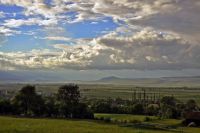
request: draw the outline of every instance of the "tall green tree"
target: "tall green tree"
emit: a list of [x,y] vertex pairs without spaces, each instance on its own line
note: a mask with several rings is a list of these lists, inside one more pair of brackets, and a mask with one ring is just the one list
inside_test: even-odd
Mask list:
[[166,96],[162,98],[161,101],[161,112],[160,112],[162,117],[165,118],[177,118],[177,113],[178,115],[176,108],[176,99],[174,97],[170,96]]
[[52,97],[46,97],[45,100],[45,115],[48,117],[56,117],[58,114],[58,108],[56,103],[56,99],[53,95]]
[[23,114],[27,116],[40,115],[42,115],[42,113],[44,105],[44,101],[41,96],[37,94],[35,90],[35,86],[28,85],[23,87],[22,88],[14,98],[13,101],[13,106],[14,104],[16,108],[20,114]]
[[12,112],[12,107],[10,103],[10,100],[4,99],[0,99],[0,114],[4,114],[2,115],[7,114],[11,114]]
[[78,85],[72,84],[67,84],[69,85],[64,85],[59,88],[58,91],[57,95],[57,99],[59,103],[59,109],[61,116],[68,117],[72,118],[75,111],[74,112],[76,105],[77,107],[79,103],[80,93]]

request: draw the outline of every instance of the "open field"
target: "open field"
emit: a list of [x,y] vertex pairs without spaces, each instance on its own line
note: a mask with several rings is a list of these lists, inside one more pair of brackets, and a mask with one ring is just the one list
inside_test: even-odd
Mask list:
[[0,117],[0,133],[142,133],[169,133],[166,131],[159,131],[143,129],[132,128],[124,127],[117,125],[99,122],[86,120],[66,120],[46,119],[36,119],[18,118],[4,117]]
[[[171,120],[173,119],[165,120],[154,120],[151,122],[140,124],[128,124],[130,123],[122,124],[117,124],[107,123],[99,121],[89,120],[70,120],[48,119],[38,119],[22,118],[4,117],[0,117],[0,133],[103,133],[156,133],[171,133],[175,132],[190,133],[196,133],[200,132],[200,128],[191,128],[176,126],[179,125],[181,121],[179,120]],[[110,118],[115,118],[119,120],[122,118],[123,119],[132,119],[141,120],[145,117],[143,116],[133,116],[127,115],[127,118],[123,115],[116,115],[112,114],[114,115],[109,115]],[[107,114],[106,114],[97,114],[99,117],[99,115],[103,116],[109,116]],[[172,128],[167,129],[162,127],[171,126]]]
[[[157,98],[168,95],[171,96],[173,95],[175,97],[179,100],[184,102],[190,99],[193,99],[200,103],[200,91],[199,87],[139,87],[132,85],[125,85],[107,84],[79,84],[82,97],[95,98],[107,98],[112,97],[110,98],[115,98],[119,97],[125,99],[131,99],[133,95],[133,91],[137,91],[139,93],[143,93],[143,89],[145,89],[149,99],[150,99],[155,96],[153,95],[155,94]],[[47,94],[56,93],[58,88],[58,87],[63,84],[34,84],[36,85],[36,89],[44,94]],[[0,90],[5,90],[16,91],[26,84],[0,84]]]

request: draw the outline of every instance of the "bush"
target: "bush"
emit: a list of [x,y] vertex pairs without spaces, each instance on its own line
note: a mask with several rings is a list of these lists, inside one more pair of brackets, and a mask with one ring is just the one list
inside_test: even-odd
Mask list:
[[141,123],[141,121],[137,120],[130,120],[129,122],[134,124]]
[[115,119],[112,121],[115,123],[119,123],[119,120]]
[[97,113],[111,113],[112,112],[111,109],[111,104],[106,102],[99,101],[99,102],[94,103],[91,108],[92,108],[93,111]]
[[138,115],[143,114],[144,114],[144,106],[141,104],[135,104],[134,106],[130,107],[130,113],[133,114],[140,114]]
[[86,104],[82,103],[81,103],[77,104],[77,105],[73,107],[73,111],[72,112],[73,118],[78,118],[81,119],[79,118],[89,119],[93,119],[94,117],[94,115],[92,111],[88,108]]
[[8,114],[12,113],[12,109],[13,110],[9,100],[4,99],[0,99],[0,114]]
[[123,123],[128,123],[130,121],[126,120],[123,120]]
[[104,119],[104,117],[101,117],[98,119],[103,121]]
[[150,115],[154,115],[154,116],[158,115],[159,110],[159,106],[156,104],[149,104],[146,109],[146,114]]
[[111,118],[109,117],[105,117],[104,120],[104,122],[109,123],[111,122]]
[[144,120],[144,122],[148,122],[153,120],[153,119],[149,117],[145,117]]

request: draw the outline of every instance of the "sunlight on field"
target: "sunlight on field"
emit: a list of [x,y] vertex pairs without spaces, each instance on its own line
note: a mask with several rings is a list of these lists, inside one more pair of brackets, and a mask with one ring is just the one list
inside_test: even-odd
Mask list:
[[[110,123],[106,123],[98,121],[82,120],[69,120],[47,119],[36,119],[20,118],[4,117],[0,117],[0,133],[103,133],[155,133],[171,133],[172,131],[168,131],[155,129],[156,130],[150,129],[142,129],[138,127],[134,127],[123,125],[115,125]],[[103,117],[101,116],[114,118],[120,120],[140,120],[140,121],[144,120],[145,116],[125,115],[121,115],[109,114],[111,115],[105,114],[96,114],[96,117]],[[178,127],[176,131],[173,131],[174,132],[179,132],[183,131],[189,133],[196,133],[200,132],[200,128],[186,128]],[[168,120],[163,120],[155,121],[155,124],[156,123],[167,125],[175,125],[180,123],[180,120],[175,120],[172,119]]]
[[36,119],[18,118],[4,117],[0,117],[0,133],[103,133],[152,133],[170,133],[166,131],[152,130],[148,130],[130,127],[123,127],[119,125],[115,125],[101,122],[82,120],[67,120],[47,119]]

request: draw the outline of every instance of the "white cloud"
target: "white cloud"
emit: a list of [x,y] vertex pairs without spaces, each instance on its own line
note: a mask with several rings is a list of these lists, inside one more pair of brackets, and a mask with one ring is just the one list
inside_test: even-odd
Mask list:
[[46,18],[50,18],[54,13],[55,12],[51,11],[51,8],[47,6],[44,2],[44,0],[0,0],[0,2],[1,4],[14,5],[21,7],[25,8],[24,9],[25,16],[26,15],[34,15],[39,14],[45,16]]
[[[93,20],[97,21],[106,17],[111,17],[117,24],[119,20],[123,21],[130,25],[139,25],[144,27],[148,26],[152,26],[156,29],[160,29],[169,31],[173,31],[184,35],[193,39],[197,39],[199,42],[199,31],[200,29],[199,24],[200,18],[198,13],[200,12],[200,7],[199,0],[190,0],[192,1],[184,0],[133,0],[135,1],[129,0],[74,0],[53,0],[48,6],[45,2],[45,0],[33,0],[29,1],[25,0],[0,0],[0,4],[16,5],[24,8],[23,13],[31,17],[30,19],[26,20],[7,20],[5,25],[13,24],[14,22],[18,24],[19,26],[24,25],[40,23],[38,24],[44,26],[55,24],[59,22],[66,23],[64,22],[72,23],[89,20]],[[75,16],[70,17],[70,12],[75,12]],[[34,18],[39,16],[37,15],[43,16],[40,18]],[[69,13],[68,15],[65,13]]]
[[7,28],[3,26],[1,27],[0,25],[0,33],[3,37],[3,35],[6,36],[10,36],[14,34],[20,34],[20,31],[13,30],[9,28]]
[[183,36],[188,39],[191,40],[195,41],[200,42],[199,35],[200,37],[200,28],[199,24],[200,18],[199,11],[200,13],[200,5],[198,0],[190,0],[192,1],[184,0],[167,0],[170,2],[162,1],[160,0],[160,3],[165,2],[165,4],[160,4],[162,5],[160,11],[155,14],[152,15],[147,17],[140,20],[127,20],[128,23],[132,25],[149,26],[156,28],[154,29],[159,29],[165,31],[172,31]]
[[5,23],[3,25],[10,28],[17,28],[23,25],[35,25],[44,26],[55,25],[57,24],[57,20],[53,19],[44,20],[37,18],[31,18],[26,20],[24,19],[11,19],[5,20]]
[[98,22],[91,22],[91,24],[98,24]]
[[77,45],[71,46],[63,44],[58,44],[54,46],[56,48],[53,50],[34,50],[27,52],[7,52],[9,53],[0,52],[0,60],[1,64],[3,64],[1,69],[5,69],[5,67],[20,69],[20,68],[27,69],[41,69],[52,68],[75,69],[81,70],[90,69],[97,69],[101,70],[116,69],[137,69],[141,70],[164,69],[175,69],[200,68],[200,53],[199,55],[200,46],[186,41],[176,34],[168,33],[162,33],[158,31],[151,29],[144,29],[141,31],[135,33],[131,35],[123,35],[117,31],[115,34],[110,34],[91,40],[84,40],[85,44],[81,44],[77,43]]
[[[60,22],[67,23],[73,23],[90,20],[93,22],[97,22],[106,17],[111,17],[115,23],[124,22],[120,25],[126,25],[116,29],[116,31],[111,32],[101,37],[87,40],[81,39],[69,39],[60,34],[62,31],[57,35],[50,28],[49,36],[45,37],[45,39],[52,40],[60,40],[67,41],[69,40],[75,44],[74,46],[68,46],[65,44],[56,44],[54,50],[47,50],[13,53],[7,53],[1,52],[0,57],[1,67],[9,66],[11,68],[52,68],[81,69],[164,69],[175,69],[196,68],[200,68],[200,56],[199,52],[200,48],[200,24],[199,26],[200,18],[200,4],[199,0],[131,0],[72,0],[55,0],[49,5],[45,4],[44,0],[33,0],[29,1],[25,0],[0,0],[1,4],[17,5],[24,8],[23,14],[31,17],[27,19],[9,19],[4,22],[0,28],[0,34],[11,35],[19,32],[11,29],[12,28],[17,28],[23,25],[38,25],[46,27],[51,26],[53,27]],[[72,14],[65,15],[70,12],[75,12],[72,16]]]
[[0,18],[4,18],[5,17],[5,13],[1,11],[0,12]]
[[59,36],[50,36],[42,38],[45,39],[55,41],[71,41],[72,39],[67,37]]

